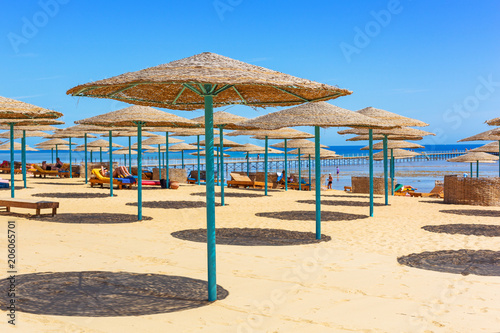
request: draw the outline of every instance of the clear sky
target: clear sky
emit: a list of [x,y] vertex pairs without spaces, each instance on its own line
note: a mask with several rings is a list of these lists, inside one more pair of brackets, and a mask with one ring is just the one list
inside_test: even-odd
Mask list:
[[[492,0],[470,1],[391,0],[349,1],[295,1],[203,0],[183,1],[100,1],[42,0],[38,1],[4,1],[0,15],[0,95],[63,112],[68,127],[76,120],[123,108],[126,104],[110,100],[70,97],[64,93],[75,85],[153,66],[208,51],[296,76],[334,85],[354,91],[352,95],[329,102],[351,110],[372,106],[422,120],[430,124],[426,129],[439,135],[422,143],[455,143],[458,139],[490,129],[483,121],[500,116],[500,1]],[[226,111],[248,117],[253,117],[278,110],[274,108],[255,110],[242,106],[235,106]],[[346,137],[337,135],[335,128],[322,130],[322,142],[331,145],[343,145]],[[201,115],[201,111],[167,111],[189,118]],[[312,128],[298,128],[311,132]]]

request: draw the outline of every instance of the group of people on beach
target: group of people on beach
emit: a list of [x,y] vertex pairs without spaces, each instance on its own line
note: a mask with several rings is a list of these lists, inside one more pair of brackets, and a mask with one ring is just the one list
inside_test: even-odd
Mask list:
[[[117,166],[113,171],[113,178],[127,178],[131,180],[131,182],[135,183],[136,182],[136,178],[131,174],[125,166]],[[109,177],[110,175],[109,170],[103,166],[101,166],[101,174],[105,177]]]
[[64,164],[63,163],[58,156],[56,159],[56,163],[54,164],[49,164],[45,161],[42,161],[41,167],[43,170],[54,171],[58,171],[62,168]]

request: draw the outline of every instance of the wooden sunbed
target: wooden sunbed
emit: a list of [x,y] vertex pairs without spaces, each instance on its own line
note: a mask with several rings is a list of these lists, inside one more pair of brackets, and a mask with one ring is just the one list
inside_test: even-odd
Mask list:
[[[92,169],[92,174],[96,177],[94,178],[90,178],[89,181],[92,188],[95,185],[99,185],[103,188],[103,184],[110,184],[110,179],[109,177],[105,177],[101,174],[101,170],[99,169]],[[120,190],[124,187],[132,189],[131,188],[134,183],[124,183],[125,179],[121,178],[113,178],[113,185],[116,184]]]
[[10,212],[10,207],[17,207],[21,208],[36,209],[36,216],[40,216],[40,209],[52,209],[52,216],[56,215],[57,211],[57,208],[59,208],[59,202],[45,201],[41,200],[23,199],[17,199],[14,198],[10,199],[0,199],[0,207],[5,207],[6,212]]
[[[10,167],[8,168],[0,168],[0,172],[4,173],[8,173],[7,174],[11,172],[11,168]],[[22,172],[22,170],[20,169],[14,169],[14,173],[17,174],[23,173]]]
[[[299,190],[299,184],[297,183],[288,183],[288,188],[291,189],[295,190]],[[310,184],[306,184],[302,183],[300,187],[302,191],[303,190],[309,191],[310,189]]]
[[[247,176],[245,175],[241,175],[237,173],[231,173],[230,175],[232,179],[229,181],[227,181],[228,187],[245,188],[249,187],[254,188],[264,188],[265,186],[265,182],[253,181]],[[268,182],[268,187],[272,187],[272,182]]]
[[34,164],[35,171],[32,172],[34,177],[40,176],[39,177],[41,178],[43,175],[44,179],[47,175],[52,176],[60,176],[60,174],[58,170],[46,170],[42,169],[39,165]]
[[435,186],[429,193],[425,193],[417,192],[410,193],[410,196],[415,197],[427,197],[444,198],[444,188],[445,187],[437,185],[439,186]]

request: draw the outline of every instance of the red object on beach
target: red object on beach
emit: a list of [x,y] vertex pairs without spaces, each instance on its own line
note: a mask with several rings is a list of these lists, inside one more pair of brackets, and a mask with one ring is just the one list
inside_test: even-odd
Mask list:
[[178,189],[179,187],[179,182],[177,181],[170,181],[170,185],[169,188],[172,189]]
[[148,180],[143,180],[142,183],[142,185],[160,185],[160,181]]

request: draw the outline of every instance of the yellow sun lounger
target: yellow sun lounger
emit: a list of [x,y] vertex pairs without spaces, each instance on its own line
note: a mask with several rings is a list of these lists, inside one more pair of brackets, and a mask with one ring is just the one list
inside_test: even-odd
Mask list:
[[[105,177],[101,174],[101,170],[97,168],[96,169],[92,169],[92,174],[96,177],[94,178],[90,178],[89,181],[92,188],[95,184],[100,184],[102,188],[104,183],[105,184],[110,184],[110,179],[109,177]],[[118,185],[118,188],[121,189],[124,187],[127,187],[131,189],[133,184],[131,183],[124,183],[124,178],[113,178],[113,183]]]

